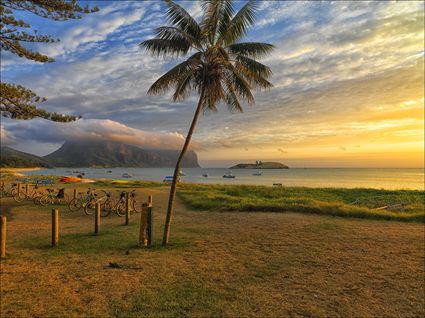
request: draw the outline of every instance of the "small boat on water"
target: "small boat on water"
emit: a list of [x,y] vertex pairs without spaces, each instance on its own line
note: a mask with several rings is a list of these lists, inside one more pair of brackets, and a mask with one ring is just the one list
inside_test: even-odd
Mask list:
[[123,173],[122,176],[124,178],[132,178],[132,176],[127,173]]
[[257,171],[252,174],[254,176],[262,176],[262,172],[261,171]]
[[223,178],[235,178],[235,176],[233,175],[231,171],[228,171],[224,176],[223,174]]
[[202,174],[203,177],[208,178],[209,177],[208,173],[206,173]]
[[172,182],[174,179],[174,177],[172,176],[165,176],[163,180],[163,182]]
[[112,173],[112,170],[108,170],[107,173]]

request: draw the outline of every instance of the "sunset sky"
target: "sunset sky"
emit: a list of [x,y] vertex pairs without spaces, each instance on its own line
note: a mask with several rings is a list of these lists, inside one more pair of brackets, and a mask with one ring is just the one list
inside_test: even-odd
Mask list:
[[[230,113],[223,107],[216,113],[206,113],[199,121],[193,140],[193,146],[203,167],[220,167],[244,161],[280,161],[292,167],[424,167],[424,1],[383,2],[295,2],[263,1],[260,5],[256,24],[245,40],[267,42],[276,45],[274,53],[261,61],[271,67],[273,88],[269,91],[255,93],[256,103],[253,107],[246,106],[244,113]],[[88,3],[99,6],[100,11],[77,21],[54,22],[31,16],[30,21],[40,34],[50,34],[61,39],[59,43],[41,45],[39,51],[55,58],[57,62],[46,65],[30,62],[2,52],[1,61],[2,80],[22,84],[49,99],[42,106],[47,110],[84,116],[82,120],[71,124],[53,123],[45,120],[17,121],[1,118],[1,144],[42,156],[54,151],[68,138],[108,138],[147,147],[169,148],[179,146],[188,129],[198,97],[194,94],[183,103],[172,103],[170,96],[146,96],[149,85],[180,59],[160,59],[150,56],[137,46],[140,42],[151,37],[153,28],[164,24],[164,6],[160,1],[140,2],[122,1],[116,2],[100,1]],[[191,1],[179,1],[183,6],[199,20],[202,14],[199,3]],[[237,2],[238,7],[245,2]]]

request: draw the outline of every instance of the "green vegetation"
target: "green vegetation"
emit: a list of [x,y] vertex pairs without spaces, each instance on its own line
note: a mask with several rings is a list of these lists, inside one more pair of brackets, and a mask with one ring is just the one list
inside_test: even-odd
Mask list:
[[126,188],[134,188],[159,187],[164,186],[164,183],[159,182],[147,181],[136,181],[118,180],[106,179],[104,180],[100,180],[95,182],[94,185],[99,186],[105,187]]
[[[425,221],[424,212],[424,191],[400,190],[353,189],[331,188],[275,187],[237,185],[233,186],[205,185],[193,185],[183,184],[179,192],[179,196],[189,207],[194,209],[228,211],[253,211],[284,212],[288,211],[306,213],[351,217],[406,221]],[[378,210],[375,208],[398,203],[404,203],[404,212],[400,208]]]
[[6,146],[0,147],[1,158],[0,163],[0,167],[20,168],[23,167],[51,167],[51,165],[48,161],[41,157],[27,153],[16,150]]

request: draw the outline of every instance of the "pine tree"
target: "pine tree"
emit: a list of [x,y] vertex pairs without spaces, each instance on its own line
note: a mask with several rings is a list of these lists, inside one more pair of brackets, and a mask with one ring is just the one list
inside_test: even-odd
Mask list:
[[[24,43],[51,43],[58,42],[60,39],[55,39],[48,35],[37,35],[37,31],[32,29],[29,23],[21,19],[15,18],[15,12],[20,11],[26,11],[47,19],[55,21],[63,21],[71,19],[80,19],[81,15],[98,11],[97,7],[91,9],[87,6],[83,7],[79,6],[75,0],[70,1],[62,0],[1,0],[0,5],[0,49],[11,53],[23,58],[37,62],[46,63],[54,62],[54,59],[24,46]],[[30,119],[39,117],[54,121],[65,122],[73,121],[80,117],[57,114],[48,112],[42,109],[37,108],[37,104],[46,100],[30,90],[20,85],[1,82],[0,89],[0,111],[2,116],[14,119]]]

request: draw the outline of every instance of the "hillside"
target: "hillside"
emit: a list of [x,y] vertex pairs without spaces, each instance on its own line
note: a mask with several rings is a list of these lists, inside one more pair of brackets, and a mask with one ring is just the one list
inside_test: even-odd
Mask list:
[[[53,166],[72,167],[174,167],[179,154],[179,150],[148,149],[144,149],[134,146],[125,144],[121,142],[107,141],[66,141],[58,150],[44,157],[47,161],[52,162]],[[193,151],[188,151],[183,159],[182,167],[186,168],[199,167],[196,153]]]
[[41,157],[27,153],[16,150],[6,146],[2,146],[0,149],[0,166],[3,167],[15,168],[32,167],[51,167],[51,164],[45,159]]
[[278,162],[260,162],[258,163],[244,163],[238,164],[229,168],[230,169],[286,169],[290,168],[288,166]]

